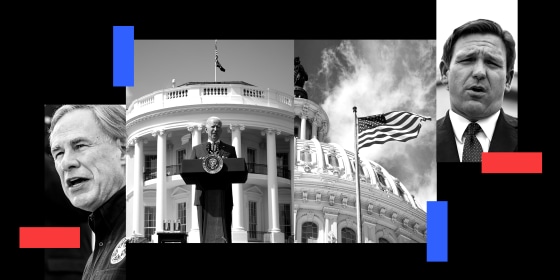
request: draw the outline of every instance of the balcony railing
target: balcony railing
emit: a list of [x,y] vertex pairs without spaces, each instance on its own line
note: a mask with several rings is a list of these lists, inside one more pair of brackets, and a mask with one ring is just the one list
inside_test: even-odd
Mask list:
[[[246,163],[247,167],[249,173],[267,175],[268,170],[266,164]],[[180,175],[182,171],[182,165],[170,165],[166,167],[166,176]],[[277,176],[282,178],[291,179],[291,173],[288,166],[277,166]],[[157,178],[157,168],[146,168],[144,174],[144,179],[145,181]]]
[[167,167],[166,174],[167,176],[180,175],[182,169],[182,165],[170,165],[168,166]]
[[[268,169],[266,164],[246,163],[249,173],[260,174],[267,175],[268,173]],[[280,177],[288,179],[292,178],[290,177],[291,173],[289,169],[289,166],[277,166],[277,176]]]
[[[265,239],[264,236],[269,232],[263,231],[247,231],[248,241],[251,242],[256,242],[265,243]],[[284,234],[284,243],[294,243],[294,240],[293,235],[290,235]],[[267,243],[270,241],[266,241]]]
[[159,90],[141,97],[132,102],[127,111],[127,118],[130,119],[142,114],[156,110],[180,106],[203,104],[237,104],[263,106],[293,111],[294,102],[294,98],[293,94],[286,93],[271,89],[261,88],[239,84],[199,84]]
[[144,179],[145,181],[157,178],[157,168],[145,168],[144,175]]

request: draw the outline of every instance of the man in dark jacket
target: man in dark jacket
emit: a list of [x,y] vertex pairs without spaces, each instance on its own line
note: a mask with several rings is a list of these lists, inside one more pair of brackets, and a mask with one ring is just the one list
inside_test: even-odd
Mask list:
[[[197,206],[198,214],[198,221],[200,232],[200,237],[201,243],[231,243],[231,232],[233,201],[232,188],[231,183],[226,183],[208,184],[197,184],[195,192],[195,196],[194,205]],[[206,125],[208,136],[208,142],[200,144],[194,147],[189,159],[199,159],[207,156],[211,154],[215,154],[223,158],[237,158],[235,147],[227,144],[220,140],[222,129],[222,123],[220,119],[216,117],[211,117],[207,119]]]
[[82,279],[126,279],[126,273],[126,186],[125,166],[126,144],[125,110],[123,106],[117,105],[64,105],[55,112],[52,119],[50,133],[51,154],[54,159],[55,168],[60,178],[64,193],[73,206],[91,213],[88,222],[90,227],[94,234],[95,247],[87,262]]
[[495,22],[483,19],[468,22],[454,30],[453,34],[446,41],[440,67],[442,78],[442,83],[447,85],[450,96],[451,109],[447,111],[446,115],[437,121],[437,162],[480,162],[482,152],[508,152],[517,151],[517,118],[508,115],[501,109],[505,92],[510,89],[514,73],[513,69],[516,55],[515,48],[515,42],[511,34],[503,29]]

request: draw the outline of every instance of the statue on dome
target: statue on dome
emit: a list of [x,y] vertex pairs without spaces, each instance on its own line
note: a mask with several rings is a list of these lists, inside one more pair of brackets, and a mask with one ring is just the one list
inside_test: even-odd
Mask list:
[[300,59],[299,57],[295,57],[294,62],[295,67],[294,70],[294,87],[295,85],[294,93],[295,97],[308,99],[307,94],[307,93],[304,89],[304,84],[308,79],[308,77],[305,71],[303,66],[300,63]]

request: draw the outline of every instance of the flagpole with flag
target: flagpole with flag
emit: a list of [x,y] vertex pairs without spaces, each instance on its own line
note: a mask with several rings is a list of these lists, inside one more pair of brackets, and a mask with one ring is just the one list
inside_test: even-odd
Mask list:
[[360,190],[360,180],[359,176],[360,176],[358,167],[360,162],[359,158],[358,139],[358,127],[357,110],[357,106],[353,106],[353,111],[355,115],[355,148],[356,166],[355,170],[356,176],[356,200],[357,222],[357,243],[362,243],[362,239],[361,237],[362,233],[361,212],[361,206],[360,197],[361,199]]
[[225,68],[223,68],[223,67],[218,60],[218,56],[217,43],[217,38],[215,41],[215,68],[214,66],[215,74],[215,83],[217,79],[216,76],[216,68],[218,68],[223,72],[225,72]]
[[215,74],[215,83],[216,81],[216,74],[217,62],[218,58],[217,43],[217,38],[215,41],[215,63],[214,68],[215,72],[214,70]]
[[409,112],[403,111],[392,111],[387,113],[357,118],[357,108],[354,105],[353,110],[355,114],[355,134],[356,178],[356,202],[358,227],[358,243],[362,243],[361,234],[361,217],[359,171],[358,167],[359,163],[359,149],[371,146],[375,144],[383,144],[389,141],[396,141],[405,142],[418,137],[420,130],[422,121],[431,120],[431,117],[424,116]]

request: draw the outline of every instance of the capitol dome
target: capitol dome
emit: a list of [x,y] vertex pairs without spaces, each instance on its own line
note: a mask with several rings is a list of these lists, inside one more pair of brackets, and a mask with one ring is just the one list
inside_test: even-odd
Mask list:
[[[321,142],[328,129],[328,118],[322,108],[310,100],[295,98],[296,131],[306,130],[309,122],[313,124],[310,138],[309,131],[301,133],[296,141],[295,154],[293,203],[295,226],[295,240],[304,243],[314,242],[323,243],[356,243],[357,234],[356,187],[355,154],[342,148],[339,144]],[[361,159],[359,165],[362,242],[369,243],[426,243],[426,212],[419,208],[415,199],[401,182],[375,161]],[[320,126],[321,133],[315,134],[315,126]]]

